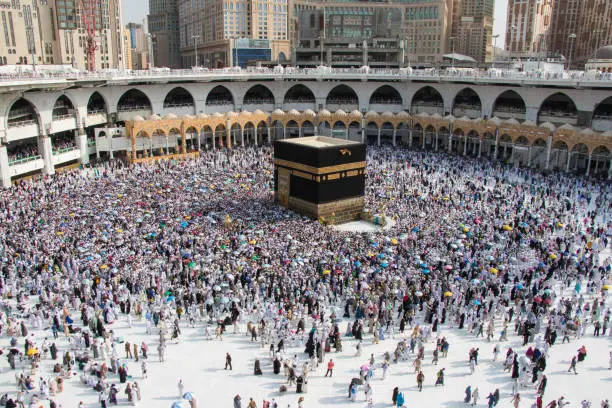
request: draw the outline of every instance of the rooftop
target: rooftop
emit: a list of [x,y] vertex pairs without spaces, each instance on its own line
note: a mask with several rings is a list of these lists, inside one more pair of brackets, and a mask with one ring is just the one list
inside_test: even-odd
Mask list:
[[316,148],[335,147],[339,146],[354,145],[361,144],[358,142],[323,136],[309,136],[311,137],[306,137],[289,139],[281,140],[281,142],[298,144],[301,145]]

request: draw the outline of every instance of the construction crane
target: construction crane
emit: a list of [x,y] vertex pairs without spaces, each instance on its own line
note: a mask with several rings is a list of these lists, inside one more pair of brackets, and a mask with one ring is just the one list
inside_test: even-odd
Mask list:
[[99,9],[99,0],[79,0],[79,5],[81,9],[81,18],[86,34],[86,36],[87,71],[94,72],[96,68],[95,59],[95,53],[98,48],[96,40],[97,17],[97,13]]

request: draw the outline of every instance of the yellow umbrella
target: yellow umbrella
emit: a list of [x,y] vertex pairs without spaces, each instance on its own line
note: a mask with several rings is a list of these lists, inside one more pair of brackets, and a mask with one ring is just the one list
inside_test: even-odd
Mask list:
[[256,240],[252,239],[249,241],[249,244],[254,245],[256,244]]
[[70,217],[74,217],[75,215],[75,213],[70,213],[69,215]]
[[445,297],[450,297],[452,296],[452,292],[448,291],[447,290],[444,294]]
[[561,228],[565,225],[560,222],[558,222],[557,224],[558,225],[556,226]]
[[445,201],[447,201],[451,198],[448,196],[449,195],[443,197],[444,202]]
[[116,232],[121,233],[123,232],[123,229],[116,229]]
[[512,227],[506,224],[506,225],[503,226],[503,229],[506,231],[512,231],[513,229]]
[[498,273],[498,269],[493,267],[492,266],[489,270],[489,272],[495,275]]
[[610,289],[610,285],[606,284],[607,285],[603,285],[602,289],[604,290],[608,290]]
[[394,245],[398,245],[398,240],[396,238],[392,238],[391,241],[392,244]]
[[63,235],[63,232],[62,231],[58,231],[57,233],[56,231],[56,235],[59,236]]
[[557,259],[557,255],[553,253],[550,253],[549,258],[555,260],[553,259]]
[[464,233],[466,233],[470,231],[471,230],[467,227],[464,227],[463,230]]
[[35,348],[29,348],[26,353],[27,356],[32,356],[38,354],[38,350]]
[[331,271],[327,269],[323,271],[324,276],[325,275],[329,275]]
[[108,267],[108,265],[104,264],[100,266],[100,269],[107,269]]

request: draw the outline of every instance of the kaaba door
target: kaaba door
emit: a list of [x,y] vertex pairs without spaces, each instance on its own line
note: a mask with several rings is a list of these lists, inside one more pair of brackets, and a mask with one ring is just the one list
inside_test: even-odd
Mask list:
[[282,167],[278,169],[278,187],[279,201],[282,206],[288,207],[289,203],[288,204],[289,199],[290,185],[290,171],[287,169]]

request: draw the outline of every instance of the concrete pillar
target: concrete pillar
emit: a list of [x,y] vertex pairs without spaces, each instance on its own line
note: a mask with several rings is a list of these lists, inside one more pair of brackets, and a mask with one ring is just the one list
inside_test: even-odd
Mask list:
[[392,143],[395,148],[396,145],[396,138],[397,134],[396,129],[395,127],[393,130],[393,136]]
[[231,122],[228,118],[226,125],[226,144],[227,148],[231,148],[233,147],[232,144],[231,126]]
[[409,148],[413,147],[412,146],[413,140],[413,131],[412,127],[410,127],[409,132]]
[[44,163],[43,174],[47,175],[51,175],[55,174],[52,151],[52,142],[50,137],[44,134],[39,137],[38,142],[39,152],[43,159]]
[[565,172],[569,172],[569,169],[571,157],[571,151],[568,150],[567,155],[566,165]]
[[254,128],[255,136],[255,147],[259,146],[258,145],[258,139],[259,135],[258,132],[259,128],[257,127]]
[[483,140],[481,139],[479,139],[478,154],[478,158],[480,158],[482,153],[482,148]]
[[467,152],[467,136],[464,136],[464,141],[463,156],[466,156]]
[[377,146],[381,146],[381,128],[378,128],[377,142]]
[[169,143],[168,136],[165,136],[165,141],[166,151],[166,155],[167,155],[171,154],[169,152]]
[[268,127],[268,144],[271,144],[271,129],[272,128]]
[[552,144],[552,136],[553,135],[549,134],[547,142],[547,147],[546,158],[545,169],[547,170],[549,169],[550,159]]
[[215,130],[213,130],[211,129],[212,144],[212,148],[213,150],[216,149],[215,134]]
[[438,140],[439,136],[439,132],[438,129],[436,129],[435,134],[435,152],[439,151],[438,150],[438,145],[439,141]]
[[244,139],[244,129],[242,128],[240,129],[241,139],[241,146],[243,147],[245,146]]
[[75,137],[76,145],[79,149],[80,153],[80,160],[82,164],[89,164],[89,158],[88,145],[87,136],[85,133],[84,129],[80,129],[77,131],[75,131]]
[[452,150],[452,133],[453,132],[449,131],[448,144],[447,149],[449,154]]
[[[611,180],[612,178],[612,158],[610,161],[608,173],[608,180]],[[0,159],[1,161],[1,157]]]
[[591,164],[592,158],[592,153],[589,153],[587,165],[586,174],[587,178],[589,176]]
[[426,133],[423,129],[422,136],[422,140],[421,147],[423,151],[425,148],[425,141],[426,137]]
[[345,136],[347,141],[349,138],[349,127],[347,127],[345,131]]
[[283,139],[286,139],[287,135],[286,136],[287,131],[286,133],[286,128],[287,127],[283,126]]
[[9,164],[8,159],[7,147],[4,145],[0,145],[0,180],[2,184],[2,187],[7,188],[11,187],[11,180]]
[[199,130],[197,133],[197,143],[198,149],[196,150],[201,151],[201,141],[200,137],[201,137]]
[[539,106],[533,107],[526,106],[526,112],[525,119],[531,121],[535,123],[538,123],[538,118]]

